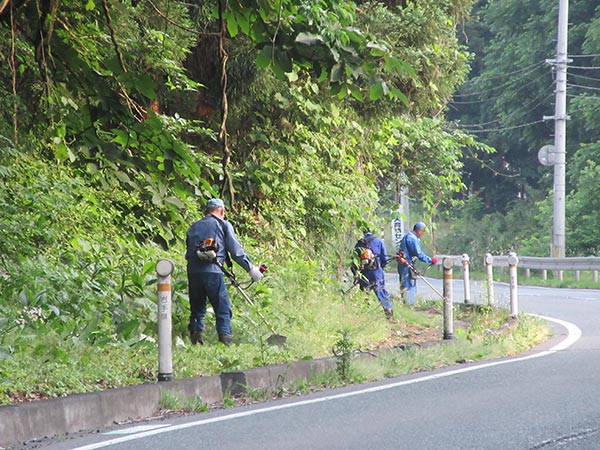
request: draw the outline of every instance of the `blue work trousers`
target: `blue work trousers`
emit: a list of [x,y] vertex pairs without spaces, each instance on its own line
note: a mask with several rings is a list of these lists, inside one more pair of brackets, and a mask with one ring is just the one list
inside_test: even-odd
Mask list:
[[367,270],[363,272],[363,273],[368,280],[368,284],[361,285],[361,288],[366,288],[374,290],[377,297],[381,304],[384,309],[392,309],[393,305],[392,301],[391,301],[389,292],[385,289],[385,276],[384,272],[382,268],[379,268],[375,270]]
[[223,274],[221,273],[201,272],[203,273],[188,273],[188,281],[190,305],[190,317],[189,328],[190,332],[199,331],[204,331],[205,327],[205,317],[207,309],[207,300],[212,305],[216,318],[216,329],[218,334],[223,334],[232,335],[231,319],[232,315],[231,304]]
[[416,279],[412,277],[410,273],[410,269],[408,265],[404,265],[398,264],[398,271],[400,280],[401,292],[403,297],[406,304],[410,305],[414,305],[416,301],[416,296],[417,290],[416,283]]

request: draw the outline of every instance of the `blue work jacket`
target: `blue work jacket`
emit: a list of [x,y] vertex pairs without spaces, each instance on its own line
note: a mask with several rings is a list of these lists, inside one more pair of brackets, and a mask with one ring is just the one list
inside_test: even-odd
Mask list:
[[422,251],[420,243],[420,238],[413,232],[415,231],[411,231],[403,237],[401,241],[401,249],[404,253],[405,257],[408,262],[412,264],[413,258],[417,257],[416,258],[425,263],[430,264],[432,262],[431,258]]
[[221,273],[221,269],[214,263],[200,260],[195,253],[199,242],[203,242],[207,239],[214,239],[218,247],[217,254],[217,260],[224,265],[228,255],[247,272],[252,268],[252,264],[239,242],[231,223],[226,220],[222,220],[208,213],[205,217],[193,223],[188,230],[186,237],[186,252],[185,257],[187,261],[187,269],[188,273],[199,273],[204,272]]

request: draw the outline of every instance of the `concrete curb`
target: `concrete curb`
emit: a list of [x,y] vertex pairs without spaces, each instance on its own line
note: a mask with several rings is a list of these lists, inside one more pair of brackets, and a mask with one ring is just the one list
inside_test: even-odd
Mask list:
[[222,403],[225,395],[233,396],[246,393],[250,390],[273,390],[292,386],[297,380],[306,380],[313,375],[323,373],[335,368],[337,359],[331,357],[313,360],[309,360],[224,373],[219,376],[204,376],[151,384],[146,384],[91,393],[70,395],[62,398],[43,400],[8,406],[0,406],[0,448],[6,447],[10,448],[34,440],[101,428],[129,420],[139,420],[155,415],[159,409],[161,396],[166,392],[175,393],[182,401],[192,401],[199,398],[204,403],[213,404]]

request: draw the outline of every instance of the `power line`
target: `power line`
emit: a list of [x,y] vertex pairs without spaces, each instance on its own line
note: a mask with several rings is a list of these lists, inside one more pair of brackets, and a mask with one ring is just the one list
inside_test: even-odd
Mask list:
[[[487,77],[484,81],[491,80],[499,78],[505,78],[513,75],[530,69],[534,69],[539,66],[543,66],[545,63],[545,61],[539,61],[541,62],[534,63],[528,66],[521,69],[518,69],[512,72],[502,74],[494,76]],[[465,84],[470,82],[477,83],[481,81],[481,79],[477,77],[465,81]]]
[[568,66],[569,69],[589,70],[596,70],[600,69],[600,67],[581,66],[580,66]]
[[600,88],[588,86],[579,85],[575,84],[567,83],[567,87],[571,87],[585,89],[587,90],[600,91]]
[[571,58],[579,58],[592,57],[596,57],[600,56],[600,54],[581,55],[570,55],[569,53],[568,57]]
[[474,134],[491,132],[496,131],[503,131],[521,128],[536,124],[545,122],[545,120],[541,119],[543,120],[539,120],[523,124],[507,127],[497,128],[483,129],[479,130],[461,129],[460,130],[466,133],[470,133]]
[[572,94],[568,94],[567,92],[567,97],[573,98],[573,99],[592,100],[596,101],[598,100],[598,96],[592,95]]
[[[546,95],[541,94],[539,95],[526,105],[523,105],[528,108],[526,110],[520,109],[513,112],[502,118],[499,118],[488,122],[473,124],[468,124],[464,126],[468,127],[472,127],[489,125],[495,123],[506,121],[512,117],[517,115],[526,114],[534,110],[543,104],[546,100],[554,95],[553,93],[545,94]],[[538,101],[542,95],[544,96]],[[531,106],[530,105],[535,102],[537,102]]]
[[[482,91],[469,93],[465,94],[456,94],[452,96],[457,98],[464,97],[469,97],[491,92],[501,89],[503,89],[507,86],[515,84],[520,80],[526,77],[532,73],[540,67],[543,67],[543,63],[537,63],[528,67],[533,69],[528,72],[523,74],[518,78],[513,78],[502,84]],[[484,83],[488,81],[493,80],[497,78],[505,78],[510,77],[511,73],[500,76],[494,76],[487,78],[483,79],[479,78],[468,80],[465,84],[471,81],[475,84],[476,83]],[[513,72],[514,73],[518,73],[528,68]]]
[[572,77],[584,79],[592,81],[600,81],[600,78],[589,77],[577,74],[570,73],[569,75]]
[[[493,101],[505,96],[501,94],[494,97],[489,97],[482,100],[472,101],[455,101],[451,100],[449,103],[458,105],[465,104],[472,104],[485,103]],[[519,91],[524,88],[534,83],[540,79],[538,78],[534,78],[528,82],[520,85],[517,91]],[[475,94],[467,94],[465,95],[456,95],[456,97],[472,95]]]

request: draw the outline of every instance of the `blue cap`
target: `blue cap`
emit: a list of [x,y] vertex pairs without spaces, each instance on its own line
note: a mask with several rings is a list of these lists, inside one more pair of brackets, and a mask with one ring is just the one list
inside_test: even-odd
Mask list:
[[416,222],[413,228],[414,231],[421,230],[425,230],[426,228],[426,227],[425,223],[421,222]]
[[206,208],[208,209],[206,210],[211,210],[224,207],[225,206],[223,200],[219,198],[215,198],[208,200]]

